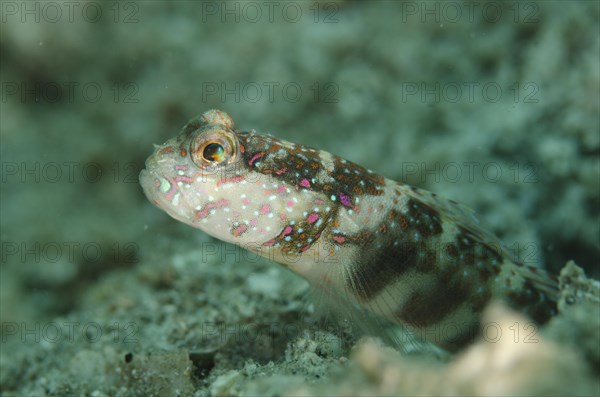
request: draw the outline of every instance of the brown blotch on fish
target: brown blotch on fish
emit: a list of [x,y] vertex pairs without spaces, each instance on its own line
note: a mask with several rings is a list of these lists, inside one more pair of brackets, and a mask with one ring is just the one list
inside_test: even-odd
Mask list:
[[509,291],[507,294],[505,301],[512,307],[518,310],[522,310],[539,324],[543,324],[547,322],[551,316],[555,314],[555,303],[548,299],[546,295],[534,287],[530,280],[526,279],[521,289]]
[[445,251],[447,255],[448,255],[450,259],[455,259],[458,257],[458,253],[457,246],[453,244],[447,244],[445,247]]
[[453,288],[448,288],[444,280],[449,277],[440,277],[427,291],[417,292],[413,293],[397,314],[397,318],[410,325],[418,327],[424,327],[432,325],[439,322],[455,310],[466,301],[469,295],[469,289],[465,284],[457,281]]
[[346,283],[362,300],[367,301],[373,298],[384,290],[389,285],[398,280],[410,268],[422,273],[435,271],[437,260],[435,252],[430,249],[426,241],[410,231],[411,224],[405,222],[407,232],[399,233],[390,233],[391,224],[403,216],[392,209],[381,223],[371,232],[362,232],[350,237],[347,241],[360,247],[360,249],[352,261],[354,270],[347,275]]
[[401,247],[388,244],[384,244],[378,247],[375,243],[379,238],[371,232],[365,231],[349,237],[346,242],[357,245],[361,248],[353,260],[350,267],[350,271],[346,273],[346,284],[362,301],[367,301],[373,298],[387,286],[406,271],[416,256],[413,250],[407,250],[406,247]]
[[419,247],[418,254],[418,258],[416,267],[415,267],[418,272],[423,273],[429,273],[433,271],[437,268],[436,265],[437,261],[436,254],[432,250],[428,249],[424,247]]
[[414,199],[410,199],[407,204],[408,208],[408,213],[411,218],[416,228],[422,236],[427,237],[437,235],[442,233],[442,225],[439,216],[439,212],[430,206]]
[[[260,160],[254,163],[254,170],[261,173],[271,175],[275,178],[284,181],[293,186],[300,186],[303,179],[310,180],[310,190],[316,192],[323,192],[329,197],[332,193],[345,192],[352,192],[354,196],[365,195],[380,195],[384,194],[385,179],[378,175],[370,173],[364,168],[333,155],[333,169],[326,168],[319,155],[320,151],[306,147],[302,151],[300,145],[294,149],[282,146],[275,140],[265,136],[256,135],[245,132],[238,132],[239,143],[246,148],[243,156],[247,163],[252,160],[257,153],[265,153]],[[326,172],[329,178],[327,182],[317,179],[322,171]],[[285,168],[298,171],[277,173],[273,171]],[[279,154],[283,150],[286,155]]]

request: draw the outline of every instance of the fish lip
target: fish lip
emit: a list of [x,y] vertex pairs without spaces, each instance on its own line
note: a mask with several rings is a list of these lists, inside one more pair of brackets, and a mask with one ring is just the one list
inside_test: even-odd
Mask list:
[[146,175],[145,177],[147,178],[151,176],[155,178],[159,176],[157,172],[157,165],[165,160],[163,159],[157,158],[156,154],[156,150],[148,157],[147,157],[144,163],[144,168],[140,171],[138,180],[139,179],[141,183],[142,175]]
[[152,174],[152,172],[146,167],[141,170],[138,176],[138,179],[140,183],[141,185],[143,181],[143,179],[148,179]]
[[149,197],[149,192],[153,189],[157,189],[156,180],[160,180],[159,176],[153,171],[148,167],[146,167],[140,171],[138,176],[138,180],[143,190],[147,197]]

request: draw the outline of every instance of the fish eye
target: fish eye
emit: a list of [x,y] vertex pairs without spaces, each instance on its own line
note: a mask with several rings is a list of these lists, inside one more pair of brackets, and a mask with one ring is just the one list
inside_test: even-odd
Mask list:
[[190,149],[191,159],[198,167],[203,168],[214,166],[219,166],[228,164],[235,160],[237,144],[234,139],[235,137],[223,132],[210,131],[199,135],[191,142]]
[[214,143],[210,143],[204,147],[202,154],[203,159],[206,161],[219,163],[225,161],[225,148],[221,144],[212,142]]

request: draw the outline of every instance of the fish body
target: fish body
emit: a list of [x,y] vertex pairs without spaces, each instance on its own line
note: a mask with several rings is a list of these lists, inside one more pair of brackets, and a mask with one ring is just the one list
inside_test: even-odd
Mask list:
[[236,130],[230,116],[220,110],[211,110],[190,121],[176,137],[157,147],[140,175],[140,182],[148,199],[174,218],[220,239],[240,246],[284,265],[319,288],[324,288],[351,303],[361,306],[376,315],[409,328],[422,338],[450,350],[455,350],[472,340],[478,328],[482,310],[492,299],[499,299],[524,312],[538,322],[544,322],[553,314],[556,289],[555,281],[540,269],[525,266],[513,261],[496,238],[481,227],[467,208],[429,192],[387,179],[351,162],[327,152],[281,140],[269,135]]

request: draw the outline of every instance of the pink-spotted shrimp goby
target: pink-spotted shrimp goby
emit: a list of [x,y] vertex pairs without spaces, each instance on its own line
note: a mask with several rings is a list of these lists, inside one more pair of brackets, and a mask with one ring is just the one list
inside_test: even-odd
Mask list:
[[149,200],[172,217],[224,241],[236,244],[279,263],[305,278],[318,288],[324,288],[353,305],[359,305],[373,314],[411,329],[423,338],[449,350],[456,350],[472,340],[483,309],[493,299],[501,300],[526,314],[538,323],[544,323],[555,311],[556,281],[539,268],[528,267],[513,261],[496,238],[480,226],[469,210],[453,201],[444,199],[435,194],[384,178],[358,165],[327,152],[281,140],[269,135],[235,130],[232,118],[223,111],[210,110],[188,122],[179,135],[156,147],[140,176],[140,182]]

